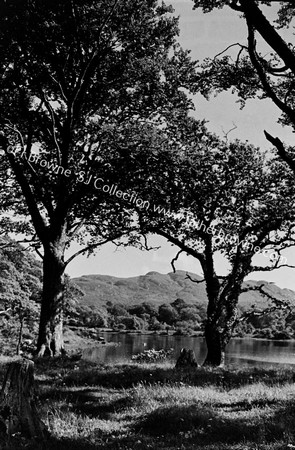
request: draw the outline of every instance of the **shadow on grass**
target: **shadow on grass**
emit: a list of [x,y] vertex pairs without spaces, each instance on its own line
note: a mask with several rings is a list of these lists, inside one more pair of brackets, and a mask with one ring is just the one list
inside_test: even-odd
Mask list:
[[118,393],[112,401],[102,393],[101,393],[99,389],[91,388],[71,391],[60,389],[55,389],[51,391],[42,393],[40,394],[38,399],[41,404],[48,400],[59,401],[63,403],[59,407],[61,411],[66,410],[70,410],[78,414],[84,414],[90,417],[98,417],[101,419],[108,419],[111,414],[119,412],[133,406],[134,402],[132,396]]
[[271,386],[278,384],[291,383],[295,382],[295,374],[293,370],[289,369],[271,369],[249,368],[237,370],[225,369],[211,369],[202,367],[190,370],[177,370],[173,368],[168,368],[158,367],[154,365],[148,366],[131,365],[119,366],[98,366],[67,372],[63,379],[63,383],[67,386],[100,386],[110,388],[129,388],[135,386],[140,383],[149,384],[162,384],[183,383],[198,387],[213,386],[228,389],[238,388],[243,386],[261,382]]
[[[98,428],[93,430],[86,437],[66,438],[59,439],[53,438],[45,444],[39,446],[11,447],[16,449],[23,448],[34,450],[58,450],[69,449],[74,450],[115,449],[126,450],[165,449],[175,450],[181,448],[190,449],[219,450],[223,449],[227,450],[266,449],[264,450],[288,449],[287,443],[294,443],[295,433],[294,423],[295,419],[295,413],[294,402],[279,402],[276,408],[271,411],[267,408],[261,411],[254,411],[253,415],[245,416],[242,410],[242,415],[236,414],[232,417],[215,410],[210,406],[201,407],[196,405],[160,407],[133,422],[128,432],[125,436],[118,431],[106,432]],[[122,410],[129,407],[130,398],[121,397],[106,405],[99,405],[100,410],[90,410],[101,416],[102,411],[107,412],[118,408]],[[88,408],[88,401],[93,401],[90,391],[77,391],[81,402],[85,401],[85,407]]]
[[96,450],[100,448],[104,448],[104,446],[99,448],[96,444],[92,444],[86,441],[81,440],[66,439],[60,440],[52,438],[45,442],[36,442],[38,441],[30,442],[26,442],[22,443],[16,439],[12,440],[10,444],[5,446],[0,447],[3,450],[18,450],[22,449],[31,450],[69,450],[67,449],[76,450]]
[[213,445],[218,446],[222,444],[240,444],[247,442],[261,444],[286,442],[286,437],[294,442],[295,434],[294,424],[295,412],[290,409],[287,414],[278,413],[273,416],[261,415],[259,417],[251,418],[239,417],[231,418],[219,415],[209,407],[202,408],[191,405],[187,406],[162,407],[155,410],[146,416],[136,424],[134,431],[143,435],[158,436],[165,436],[169,439],[173,436],[181,435],[185,438],[187,443],[193,443],[201,447],[208,445]]
[[220,403],[215,403],[214,406],[221,409],[231,411],[231,412],[238,411],[248,411],[254,408],[260,408],[269,407],[277,404],[277,400],[274,399],[272,400],[266,398],[263,398],[259,399],[251,399],[251,402],[247,401],[247,400],[236,402],[232,402],[228,404]]

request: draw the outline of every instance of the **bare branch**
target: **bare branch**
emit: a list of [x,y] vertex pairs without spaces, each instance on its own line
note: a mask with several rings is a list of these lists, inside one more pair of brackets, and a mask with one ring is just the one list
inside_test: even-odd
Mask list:
[[90,244],[82,249],[73,254],[71,257],[70,256],[66,262],[65,260],[65,266],[66,266],[75,258],[80,255],[93,250],[100,246],[101,246],[107,243],[112,242],[116,239],[123,237],[125,233],[118,233],[114,236],[112,236],[108,238],[103,241],[97,242],[93,244]]
[[226,142],[228,139],[228,135],[233,131],[236,129],[237,129],[237,125],[233,122],[233,126],[234,124],[233,128],[232,128],[226,132],[225,132],[223,128],[222,127],[222,131],[224,135]]
[[292,108],[291,108],[281,100],[278,97],[272,88],[268,80],[264,69],[260,63],[256,51],[256,44],[254,31],[252,23],[247,19],[248,33],[248,48],[250,59],[252,63],[258,74],[259,78],[266,93],[279,109],[286,114],[287,114],[291,121],[295,124],[295,114]]
[[142,235],[144,239],[144,246],[143,244],[142,248],[148,251],[153,250],[157,250],[161,248],[160,246],[156,247],[150,247],[148,244],[147,236],[144,234]]
[[205,279],[201,280],[197,280],[192,278],[189,274],[190,273],[186,273],[186,279],[188,279],[194,283],[199,284],[203,283],[204,281],[205,283]]
[[256,29],[265,41],[277,54],[284,62],[286,66],[290,68],[295,75],[295,56],[291,48],[289,47],[287,42],[285,42],[276,30],[264,15],[258,6],[256,1],[252,0],[239,0],[243,11],[246,17],[247,23]]
[[271,266],[273,267],[267,266],[268,267],[260,266],[252,266],[252,268],[251,272],[258,272],[256,271],[266,272],[275,270],[286,267],[289,268],[295,269],[295,265],[283,264],[279,266]]
[[197,251],[185,244],[185,242],[181,241],[177,238],[173,236],[163,230],[158,228],[159,227],[150,227],[149,230],[151,233],[155,233],[167,239],[168,241],[177,246],[184,252],[196,258],[201,264],[202,266],[204,263],[204,254]]
[[40,258],[42,261],[44,259],[44,255],[40,252],[38,247],[35,246],[34,249],[37,254]]
[[288,155],[286,151],[283,143],[280,139],[276,137],[276,138],[271,135],[266,131],[264,129],[264,133],[268,141],[277,148],[279,156],[285,161],[295,174],[295,160],[294,160]]
[[111,17],[115,10],[119,2],[119,0],[115,0],[110,10],[108,15],[106,17],[99,31],[100,35],[101,34]]
[[69,233],[69,239],[68,237],[67,242],[70,242],[75,235],[81,230],[86,223],[86,218],[85,220],[81,220],[78,224],[74,224],[72,228],[74,228],[72,232]]
[[59,144],[57,140],[55,128],[56,128],[56,115],[51,105],[49,100],[47,99],[46,95],[42,90],[43,100],[44,98],[44,103],[51,117],[52,125],[52,137],[54,141],[57,152],[58,162],[60,166],[61,163],[61,150]]
[[[162,247],[160,246],[155,246],[157,247],[149,246],[148,242],[147,237],[145,234],[141,233],[141,235],[143,238],[144,239],[144,243],[143,243],[139,241],[136,244],[136,248],[138,248],[142,251],[147,251],[158,250]],[[129,243],[123,242],[111,242],[117,247],[128,247],[129,245]],[[137,229],[133,229],[134,232]]]
[[267,69],[267,71],[273,75],[278,76],[285,76],[289,75],[284,73],[285,72],[290,69],[289,68],[285,66],[281,67],[276,67],[268,66]]
[[183,253],[183,250],[179,250],[176,256],[172,259],[171,264],[174,274],[176,271],[175,266],[175,262],[177,261],[179,256],[180,256],[181,253]]
[[242,45],[239,43],[236,43],[232,44],[227,47],[222,51],[214,56],[213,60],[217,59],[217,58],[223,54],[228,50],[233,47],[238,46],[240,47],[240,51],[245,50],[247,50],[247,47],[243,45]]
[[265,284],[262,284],[258,286],[251,286],[247,288],[243,288],[241,292],[257,291],[261,293],[266,298],[274,303],[274,306],[269,307],[264,309],[254,309],[254,306],[252,306],[252,310],[244,313],[238,320],[238,322],[244,321],[251,317],[256,316],[260,316],[271,313],[279,309],[282,310],[287,310],[291,312],[293,308],[288,299],[284,300],[279,299],[264,290]]

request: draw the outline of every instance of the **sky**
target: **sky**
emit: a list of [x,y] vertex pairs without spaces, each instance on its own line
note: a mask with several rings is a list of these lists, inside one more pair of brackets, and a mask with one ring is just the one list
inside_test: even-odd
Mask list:
[[[236,96],[230,93],[224,93],[207,101],[200,94],[194,97],[195,110],[194,115],[199,119],[206,119],[208,129],[224,136],[230,129],[235,128],[229,135],[229,139],[247,140],[255,145],[265,149],[270,148],[264,136],[264,130],[268,130],[272,134],[279,137],[292,146],[294,139],[294,134],[289,130],[277,124],[278,112],[275,106],[268,100],[250,100],[241,111]],[[180,19],[180,32],[179,41],[183,48],[191,50],[191,59],[201,61],[207,57],[212,57],[221,52],[228,46],[237,42],[242,44],[246,42],[247,33],[245,24],[238,14],[227,7],[205,15],[199,10],[192,11],[193,2],[189,0],[169,0],[175,9],[175,13]],[[149,241],[150,246],[156,247],[161,246],[159,250],[143,251],[132,248],[125,249],[116,247],[112,244],[105,245],[95,255],[88,258],[81,256],[73,260],[67,268],[67,273],[72,277],[90,274],[102,274],[123,277],[129,277],[146,274],[151,271],[167,273],[172,271],[171,261],[178,252],[178,248],[166,242],[162,237],[152,237]],[[274,271],[251,274],[248,279],[265,280],[275,282],[278,286],[295,290],[295,269],[284,268]],[[196,273],[202,275],[199,263],[192,257],[181,255],[175,265],[176,269]],[[221,257],[217,257],[216,266],[220,275],[226,274],[227,266],[225,260]],[[289,264],[295,264],[295,247],[284,254],[288,259]],[[255,260],[256,264],[265,263],[265,259],[261,256]],[[273,6],[266,10],[270,17],[274,15]],[[77,250],[78,246],[72,246],[71,252]],[[267,47],[262,50],[268,52]]]

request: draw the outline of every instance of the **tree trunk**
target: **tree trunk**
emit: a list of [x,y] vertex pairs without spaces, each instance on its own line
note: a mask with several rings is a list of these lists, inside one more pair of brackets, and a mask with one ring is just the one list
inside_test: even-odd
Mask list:
[[22,344],[23,332],[23,328],[25,317],[26,316],[21,316],[20,321],[20,326],[18,340],[16,352],[16,353],[19,357],[20,353]]
[[225,350],[227,342],[225,340],[223,333],[218,329],[218,325],[215,323],[211,323],[208,321],[205,327],[205,337],[207,348],[207,353],[204,365],[208,365],[212,366],[223,367],[225,363]]
[[205,329],[205,336],[207,348],[207,355],[204,364],[213,366],[222,367],[225,365],[225,349],[230,340],[237,321],[237,311],[238,295],[235,290],[230,294],[218,298],[218,303],[214,303],[214,308],[211,304],[211,310],[212,314],[208,317]]
[[47,438],[49,434],[44,424],[39,417],[33,400],[34,390],[34,365],[33,361],[23,359],[10,364],[6,373],[0,397],[0,435],[3,441],[9,444],[11,438],[15,435],[21,438],[35,439],[37,438],[43,440]]
[[37,353],[39,357],[46,356],[57,356],[64,352],[63,333],[63,311],[64,289],[65,284],[64,277],[64,273],[65,267],[63,259],[63,249],[57,246],[53,246],[50,248],[45,249],[43,263],[43,288],[41,310],[39,328],[39,333],[37,347]]

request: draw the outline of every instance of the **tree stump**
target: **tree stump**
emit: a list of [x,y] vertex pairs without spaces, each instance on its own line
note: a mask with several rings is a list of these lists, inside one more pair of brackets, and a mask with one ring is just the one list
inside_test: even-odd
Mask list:
[[33,398],[34,394],[34,363],[30,360],[23,359],[10,364],[6,373],[0,395],[0,436],[5,442],[9,442],[12,437],[16,435],[23,438],[45,440],[49,435],[46,426],[40,419],[37,412]]
[[198,364],[195,355],[194,351],[192,349],[188,349],[182,348],[181,351],[180,355],[177,360],[175,368],[187,368],[198,367]]

